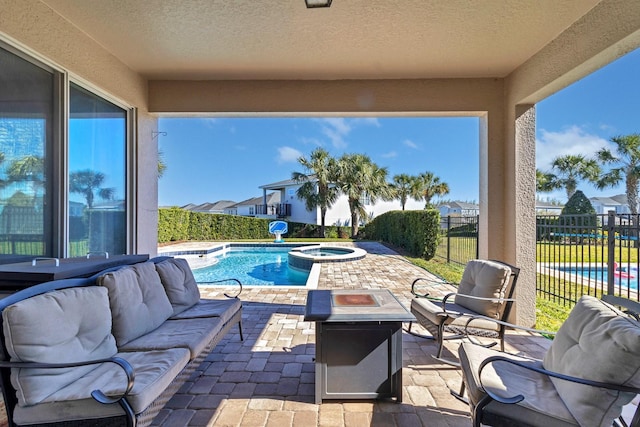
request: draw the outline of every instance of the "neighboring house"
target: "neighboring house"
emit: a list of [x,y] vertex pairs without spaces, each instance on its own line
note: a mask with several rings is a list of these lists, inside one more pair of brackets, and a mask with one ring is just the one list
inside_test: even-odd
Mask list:
[[232,205],[224,209],[224,213],[232,215],[249,216],[263,218],[275,218],[279,216],[277,214],[280,203],[281,197],[279,192],[273,192],[260,197],[256,197],[245,200]]
[[589,199],[591,203],[597,214],[606,214],[610,211],[615,211],[616,214],[627,214],[632,213],[627,203],[627,199],[625,194],[620,194],[615,196],[609,197],[593,197]]
[[216,213],[223,214],[227,208],[236,204],[236,202],[227,200],[222,200],[213,203],[209,203],[209,202],[198,205],[189,204],[182,207],[182,209],[189,210],[194,212],[211,213]]
[[448,216],[459,216],[466,217],[475,216],[479,215],[479,205],[465,202],[454,201],[444,204],[437,206],[441,217]]
[[564,205],[556,204],[549,202],[538,200],[536,200],[535,206],[536,214],[543,215],[560,215]]
[[[297,197],[297,190],[303,184],[290,179],[265,185],[258,187],[263,190],[263,198],[267,196],[267,191],[273,191],[280,195],[279,210],[280,215],[272,217],[277,217],[288,221],[312,224],[321,224],[321,216],[319,208],[310,211],[306,209],[305,201]],[[351,224],[351,215],[348,203],[348,198],[344,195],[340,195],[338,199],[327,211],[325,218],[325,225],[333,225],[346,226]],[[368,218],[361,218],[365,221],[386,212],[393,210],[400,210],[400,205],[398,201],[378,201],[373,205],[366,196],[363,200],[368,214]],[[422,209],[422,203],[411,200],[407,202],[406,209]],[[267,202],[263,201],[263,205],[269,205]]]

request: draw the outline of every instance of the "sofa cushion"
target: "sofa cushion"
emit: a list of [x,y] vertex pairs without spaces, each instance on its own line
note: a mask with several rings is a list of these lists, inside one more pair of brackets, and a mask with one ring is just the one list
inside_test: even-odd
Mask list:
[[129,342],[120,348],[121,351],[144,351],[174,348],[185,348],[190,350],[192,359],[196,358],[215,338],[221,338],[220,333],[223,326],[222,321],[218,318],[210,318],[185,319],[181,320],[168,320],[155,330]]
[[197,304],[182,312],[171,317],[171,320],[207,317],[219,317],[223,324],[225,324],[243,307],[239,298],[228,298],[226,299],[201,299]]
[[[98,418],[120,416],[124,414],[120,405],[106,405],[99,403],[89,396],[92,390],[99,389],[108,395],[115,396],[121,393],[126,385],[126,378],[121,368],[114,364],[105,363],[73,383],[49,396],[40,404],[33,406],[16,406],[13,419],[18,425],[37,424],[78,420],[88,420]],[[190,351],[180,348],[166,350],[145,352],[118,353],[116,356],[127,360],[133,368],[135,373],[134,385],[127,399],[135,413],[139,414],[158,398],[167,389],[188,363]]]
[[200,293],[196,281],[190,268],[186,260],[179,258],[173,258],[161,262],[155,265],[157,271],[173,309],[174,316],[195,305],[200,300]]
[[471,260],[466,265],[455,299],[455,303],[459,305],[467,308],[477,313],[493,318],[500,318],[504,309],[505,304],[503,303],[465,298],[464,295],[468,295],[485,298],[504,298],[510,281],[510,277],[511,269],[507,266],[493,261],[485,260]]
[[[559,330],[543,361],[544,367],[549,370],[572,376],[598,381],[640,388],[640,323],[623,314],[608,304],[592,296],[583,296],[572,310],[569,316]],[[622,407],[633,399],[633,394],[584,386],[579,384],[552,378],[558,393],[572,414],[581,425],[610,426],[612,422],[622,411]]]
[[[115,339],[111,333],[111,313],[106,289],[95,286],[58,290],[35,296],[12,304],[2,311],[6,347],[12,361],[50,363],[77,362],[111,357],[117,352]],[[89,372],[96,369],[98,364],[80,367],[57,369],[12,369],[11,381],[17,392],[19,405],[32,405],[40,402],[48,396],[72,383]]]
[[172,315],[173,310],[155,267],[152,262],[145,262],[122,268],[99,277],[97,283],[107,288],[113,320],[113,334],[119,347],[157,328]]

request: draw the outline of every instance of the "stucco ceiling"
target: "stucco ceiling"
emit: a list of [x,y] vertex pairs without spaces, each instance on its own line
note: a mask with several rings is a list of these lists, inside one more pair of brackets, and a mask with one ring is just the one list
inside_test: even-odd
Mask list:
[[132,69],[151,79],[332,79],[478,77],[505,77],[596,5],[598,0],[334,0],[331,8],[307,9],[302,0],[42,0],[46,4],[95,40]]

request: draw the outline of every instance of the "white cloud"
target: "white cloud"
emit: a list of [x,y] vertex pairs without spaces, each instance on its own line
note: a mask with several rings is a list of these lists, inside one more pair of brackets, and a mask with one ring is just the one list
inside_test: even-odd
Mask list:
[[550,132],[542,129],[540,139],[536,139],[536,167],[541,170],[546,171],[550,171],[552,161],[557,157],[571,154],[581,154],[589,158],[593,157],[597,151],[605,147],[612,148],[611,144],[607,140],[595,135],[588,133],[578,126],[572,126],[558,132]]
[[380,127],[380,121],[376,118],[354,118],[350,119],[344,118],[322,118],[316,120],[322,124],[321,131],[331,142],[334,147],[340,149],[346,148],[347,144],[345,137],[353,130],[354,126],[364,125],[371,126]]
[[394,158],[398,156],[398,153],[395,151],[390,151],[392,152],[385,153],[381,155],[381,157],[386,158]]
[[297,162],[298,158],[304,154],[298,150],[288,146],[284,146],[278,148],[277,162],[281,164],[284,163]]
[[414,149],[418,149],[419,147],[416,143],[408,139],[403,141],[403,144],[408,147]]
[[351,119],[354,124],[358,124],[371,125],[377,127],[381,127],[381,125],[378,119],[373,117],[369,118],[365,118],[361,118]]

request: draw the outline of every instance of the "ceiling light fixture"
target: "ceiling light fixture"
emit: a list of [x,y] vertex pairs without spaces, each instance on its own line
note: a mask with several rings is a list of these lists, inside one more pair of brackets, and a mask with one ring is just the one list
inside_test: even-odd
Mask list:
[[306,7],[309,8],[331,7],[332,0],[305,0]]

